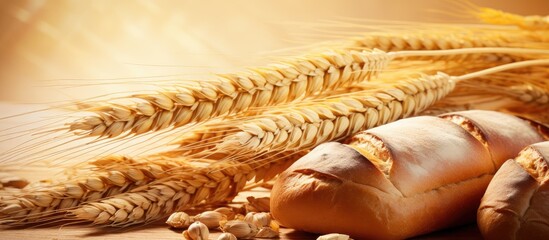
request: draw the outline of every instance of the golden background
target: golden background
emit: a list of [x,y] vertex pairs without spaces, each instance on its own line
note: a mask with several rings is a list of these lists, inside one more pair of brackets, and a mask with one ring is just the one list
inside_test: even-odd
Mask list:
[[[220,1],[161,0],[157,1],[137,0],[96,0],[92,1],[64,0],[23,0],[17,1],[1,0],[0,8],[0,101],[33,103],[80,99],[110,92],[130,91],[143,88],[139,83],[144,81],[151,84],[161,78],[179,79],[188,78],[200,78],[209,73],[219,73],[241,69],[246,66],[257,66],[266,62],[272,51],[313,43],[323,39],[338,38],[337,34],[319,31],[319,27],[333,21],[347,22],[359,19],[371,19],[397,21],[446,21],[472,22],[472,18],[464,15],[463,1],[435,0],[316,0],[246,1],[242,0]],[[472,2],[477,5],[491,7],[519,14],[547,14],[549,10],[549,0],[511,1],[485,0]],[[100,84],[113,82],[121,84]]]

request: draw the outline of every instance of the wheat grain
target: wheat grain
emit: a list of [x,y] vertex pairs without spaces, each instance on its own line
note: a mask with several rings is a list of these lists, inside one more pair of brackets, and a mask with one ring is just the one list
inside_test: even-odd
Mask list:
[[166,155],[172,156],[187,156],[201,158],[218,159],[223,157],[225,155],[220,155],[219,151],[217,152],[218,156],[209,155],[211,151],[216,145],[217,142],[227,135],[239,130],[234,126],[226,126],[221,121],[214,124],[208,124],[198,129],[188,133],[177,139],[172,143],[180,146]]
[[68,129],[78,135],[114,137],[126,132],[138,134],[166,128],[170,126],[178,127],[189,123],[205,121],[214,117],[234,113],[242,112],[254,106],[268,106],[296,100],[334,89],[370,79],[377,75],[390,60],[383,51],[332,51],[298,58],[278,64],[274,64],[263,68],[256,68],[244,73],[220,75],[215,81],[192,81],[182,82],[174,91],[164,91],[153,94],[134,95],[129,97],[139,103],[132,105],[126,105],[105,103],[93,104],[87,103],[85,110],[91,112],[92,116],[85,117],[69,124]]
[[183,235],[186,240],[207,240],[209,236],[209,231],[208,227],[204,224],[198,221],[191,224],[188,229],[183,232]]
[[29,183],[27,180],[15,175],[4,172],[0,172],[0,190],[5,190],[5,188],[12,188],[21,189],[28,185]]
[[217,239],[218,240],[237,240],[236,236],[234,234],[230,233],[222,233],[222,235],[221,233]]

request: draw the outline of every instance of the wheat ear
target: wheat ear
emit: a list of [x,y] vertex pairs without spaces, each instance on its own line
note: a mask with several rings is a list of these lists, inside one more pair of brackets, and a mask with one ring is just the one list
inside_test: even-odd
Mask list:
[[121,227],[154,221],[167,216],[176,211],[181,211],[203,203],[219,202],[233,197],[244,188],[245,184],[254,177],[254,171],[248,165],[229,161],[225,161],[204,167],[196,167],[172,174],[170,176],[113,197],[94,202],[88,203],[77,208],[69,211],[74,219],[91,222],[97,224]]
[[423,110],[450,92],[454,88],[454,83],[447,74],[440,73],[432,76],[423,76],[419,78],[399,82],[383,90],[358,92],[340,98],[330,99],[320,103],[303,105],[293,108],[267,113],[264,117],[253,119],[242,124],[241,131],[232,136],[228,136],[218,149],[248,149],[252,151],[285,150],[295,150],[309,148],[326,141],[338,140],[349,136],[361,130],[393,121],[400,118],[416,114]]
[[523,29],[532,30],[549,30],[549,16],[541,16],[535,15],[527,16],[523,16],[502,11],[490,8],[480,8],[473,14],[485,23],[503,25],[514,25],[519,27]]
[[546,33],[523,31],[510,29],[501,31],[501,29],[495,30],[480,28],[465,27],[458,30],[452,29],[452,31],[446,30],[434,29],[410,31],[373,32],[360,37],[353,38],[345,47],[353,49],[379,49],[385,51],[424,50],[440,50],[470,48],[497,47],[531,47],[540,44],[546,48],[549,38]]
[[[223,137],[232,134],[234,140],[239,138],[234,137],[237,128],[238,122],[250,123],[251,127],[247,132],[256,131],[254,136],[259,135],[265,136],[267,142],[272,137],[286,139],[290,136],[290,132],[281,132],[272,122],[290,122],[287,120],[276,120],[282,116],[294,116],[288,118],[307,114],[308,108],[313,105],[303,105],[302,103],[297,111],[291,107],[282,108],[277,112],[268,112],[265,114],[277,115],[276,117],[260,118],[256,118],[246,121],[246,118],[239,118],[235,121],[227,123],[229,126],[221,124],[217,126],[207,127],[198,132],[189,135],[183,136],[181,140],[177,142],[181,146],[173,152],[176,155],[189,155],[198,154],[197,156],[202,157],[213,156],[222,152],[230,152],[229,148],[221,147],[219,145],[215,151],[216,141],[218,144]],[[480,91],[492,98],[495,96],[493,91],[500,91],[500,94],[514,95],[524,101],[543,103],[547,100],[547,95],[539,85],[543,84],[544,80],[542,75],[546,74],[545,68],[539,67],[536,72],[529,71],[528,74],[532,75],[532,80],[539,78],[538,85],[523,85],[523,80],[519,86],[511,86],[508,91],[502,91],[503,87],[509,87],[509,81],[501,78],[511,73],[499,73],[470,80],[461,82],[456,89],[450,96],[456,97],[456,92],[463,92],[462,89],[467,89],[466,93],[467,97],[476,92]],[[347,87],[353,91],[362,91],[359,95],[363,93],[371,95],[372,91],[364,91],[368,89],[372,90],[388,88],[387,84],[380,84],[376,81],[366,83],[362,86]],[[457,109],[461,110],[471,108],[480,108],[472,106],[465,106],[462,101],[457,104],[450,106],[444,104],[443,108],[448,109]],[[329,112],[326,106],[322,106],[316,109],[312,108],[312,112],[321,111]],[[486,79],[494,79],[492,84],[486,85]],[[264,139],[249,139],[256,144]],[[432,109],[429,111],[437,113],[442,111],[441,109]],[[316,116],[314,117],[303,117],[300,119],[318,119]],[[240,135],[244,135],[246,139],[252,137],[241,132]],[[293,129],[289,126],[279,126],[288,129]],[[256,129],[270,129],[264,132]],[[526,70],[520,69],[515,72],[522,72]],[[305,126],[299,125],[303,131]],[[322,113],[317,114],[322,118]],[[287,146],[282,143],[281,146]]]
[[189,167],[185,162],[161,158],[142,160],[138,160],[117,156],[109,156],[90,163],[94,167],[78,174],[62,183],[46,185],[25,189],[21,192],[0,203],[0,222],[9,225],[23,225],[32,222],[48,221],[47,217],[77,206],[85,202],[93,201],[126,192],[149,183],[155,180],[167,177],[174,171],[180,171]]
[[127,105],[103,103],[84,109],[94,114],[69,124],[68,129],[77,134],[87,136],[101,136],[114,137],[124,133],[138,134],[166,128],[171,126],[176,127],[195,122],[200,122],[231,113],[242,112],[254,106],[270,106],[292,101],[353,84],[370,79],[375,76],[383,69],[390,59],[383,51],[331,51],[299,58],[261,68],[256,68],[244,73],[220,75],[215,81],[190,81],[182,82],[174,91],[164,91],[149,95],[135,95],[128,97],[139,103],[132,105]]
[[455,55],[488,53],[519,54],[547,54],[547,51],[537,49],[487,48],[468,48],[470,49],[445,50],[437,53],[424,51],[406,51],[386,53],[378,50],[368,51],[334,51],[305,58],[299,58],[293,62],[275,65],[265,68],[252,70],[246,74],[223,75],[215,81],[189,81],[185,84],[172,91],[165,91],[150,95],[135,95],[130,97],[140,102],[134,105],[127,105],[104,103],[94,104],[85,104],[90,108],[84,109],[96,115],[88,116],[69,124],[68,130],[82,136],[96,136],[115,137],[124,133],[129,134],[138,134],[166,128],[171,126],[176,127],[195,122],[200,122],[231,113],[237,113],[242,112],[252,107],[265,107],[313,96],[319,93],[362,82],[376,76],[388,63],[393,58]]
[[456,81],[461,81],[511,69],[548,64],[549,59],[540,59],[507,64],[456,77],[452,77],[442,73],[430,76],[425,76],[395,84],[394,87],[379,91],[367,92],[340,98],[335,101],[330,100],[314,105],[302,106],[273,113],[264,117],[253,119],[243,124],[240,131],[232,136],[228,136],[218,149],[239,149],[244,148],[251,151],[290,150],[310,148],[322,142],[336,140],[346,137],[363,129],[369,128],[421,112],[438,100],[445,96],[454,89]]

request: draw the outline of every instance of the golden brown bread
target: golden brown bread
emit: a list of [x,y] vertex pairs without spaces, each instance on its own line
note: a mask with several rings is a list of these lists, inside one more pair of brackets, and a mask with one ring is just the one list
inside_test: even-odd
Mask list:
[[513,160],[508,160],[498,171],[489,185],[482,200],[478,211],[477,220],[478,225],[481,232],[486,239],[549,239],[549,171],[548,167],[549,163],[549,142],[542,142],[527,147]]
[[[522,148],[530,144],[528,142],[532,139],[537,139],[543,142],[543,137],[541,133],[545,128],[536,129],[535,123],[531,122],[499,112],[487,111],[463,111],[461,112],[452,113],[440,115],[443,118],[449,119],[455,123],[470,124],[477,127],[484,140],[482,140],[487,147],[497,168],[498,168],[508,159],[515,156]],[[527,131],[520,131],[524,129]]]
[[[469,111],[438,117],[418,117],[401,120],[357,134],[347,145],[338,143],[327,143],[319,146],[295,163],[278,178],[271,193],[271,209],[273,216],[285,226],[310,232],[323,233],[335,232],[348,234],[355,238],[389,239],[406,238],[473,221],[483,193],[494,173],[504,160],[510,158],[525,146],[542,140],[536,129],[522,120],[512,116],[488,111]],[[496,149],[506,148],[502,154],[489,151],[492,147]],[[512,130],[497,131],[505,123]]]
[[[363,135],[373,136],[381,141],[386,149],[377,151],[386,151],[392,165],[387,173],[387,177],[404,196],[409,196],[462,180],[479,176],[484,173],[495,171],[488,152],[483,145],[464,129],[449,121],[440,118],[427,116],[411,118],[369,130],[354,137],[358,144],[352,143],[348,144],[367,156],[360,143]],[[449,174],[438,169],[450,168],[454,168],[453,174]],[[475,153],[478,161],[470,161],[470,152]],[[462,151],[466,148],[470,151]]]

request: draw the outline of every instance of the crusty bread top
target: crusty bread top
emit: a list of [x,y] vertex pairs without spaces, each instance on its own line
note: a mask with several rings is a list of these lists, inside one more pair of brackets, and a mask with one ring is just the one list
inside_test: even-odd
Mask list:
[[439,117],[447,119],[467,129],[469,124],[475,126],[475,131],[470,133],[480,136],[488,149],[497,170],[506,160],[515,157],[518,152],[524,147],[534,143],[544,141],[538,130],[527,121],[517,117],[499,112],[479,110],[473,110],[450,113],[442,115]]
[[543,183],[549,180],[549,163],[547,162],[549,159],[549,142],[544,142],[540,143],[533,144],[523,150],[515,160],[519,164],[538,182]]
[[[395,122],[369,130],[355,136],[349,144],[356,149],[365,148],[367,142],[378,139],[384,144],[375,143],[360,152],[369,152],[377,156],[386,156],[380,161],[390,162],[390,170],[385,169],[387,164],[381,166],[375,161],[371,162],[377,165],[378,169],[385,170],[385,175],[405,196],[409,196],[427,191],[463,180],[478,177],[480,173],[494,173],[495,169],[490,159],[489,153],[483,145],[463,128],[447,120],[435,117],[423,116]],[[454,169],[449,173],[439,169]]]
[[[373,187],[385,192],[390,192],[397,195],[401,195],[392,185],[381,172],[377,170],[376,166],[373,164],[361,154],[353,149],[346,146],[340,143],[334,142],[330,142],[322,144],[315,148],[309,153],[293,164],[284,173],[289,173],[295,171],[305,174],[318,174],[331,175],[335,177],[334,179],[345,179],[360,184]],[[329,154],[318,154],[325,152],[325,149],[330,149]],[[334,164],[335,161],[339,164]]]

